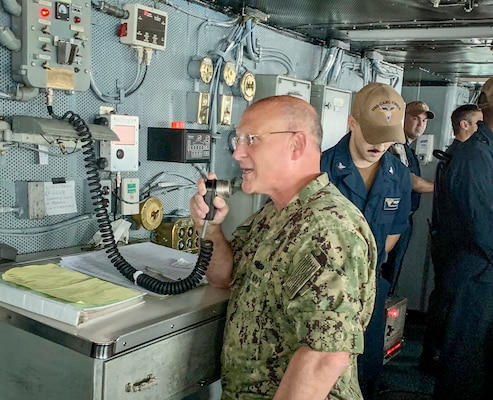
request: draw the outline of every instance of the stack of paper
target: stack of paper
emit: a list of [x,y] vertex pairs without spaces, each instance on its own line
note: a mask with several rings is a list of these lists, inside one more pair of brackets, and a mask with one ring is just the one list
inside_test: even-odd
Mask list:
[[[190,275],[197,261],[197,255],[180,251],[150,242],[143,242],[135,244],[124,246],[118,248],[121,255],[134,268],[152,276],[157,274],[156,278],[164,280],[171,280],[175,281],[183,279]],[[106,250],[96,251],[61,257],[61,265],[66,268],[103,279],[125,287],[132,288],[143,291],[156,296],[156,294],[137,286],[126,278],[117,270],[108,257]],[[206,283],[205,276],[202,281]]]
[[77,272],[67,270],[55,264],[46,264],[11,268],[2,275],[0,291],[0,301],[36,313],[73,325],[77,325],[83,322],[114,311],[124,309],[143,302],[143,293],[133,290]]

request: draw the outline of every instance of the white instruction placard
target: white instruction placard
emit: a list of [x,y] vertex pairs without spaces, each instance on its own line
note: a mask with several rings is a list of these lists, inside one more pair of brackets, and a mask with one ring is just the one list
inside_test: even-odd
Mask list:
[[46,215],[56,215],[72,213],[77,213],[77,207],[75,193],[75,181],[68,181],[64,183],[60,183],[44,182],[45,203]]

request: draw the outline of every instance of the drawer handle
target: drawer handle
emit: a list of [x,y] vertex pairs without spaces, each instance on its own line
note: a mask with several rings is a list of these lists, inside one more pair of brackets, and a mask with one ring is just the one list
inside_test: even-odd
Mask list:
[[302,98],[304,96],[300,93],[302,92],[296,91],[289,91],[287,94],[291,96],[296,97]]
[[143,379],[132,384],[133,383],[127,383],[125,387],[125,392],[139,392],[149,388],[157,384],[157,378],[151,374],[150,374],[145,378]]

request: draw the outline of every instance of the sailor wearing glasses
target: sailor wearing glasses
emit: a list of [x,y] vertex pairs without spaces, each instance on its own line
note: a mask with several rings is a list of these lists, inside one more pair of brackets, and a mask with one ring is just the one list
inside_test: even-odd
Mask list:
[[[325,399],[362,400],[357,377],[356,357],[363,351],[363,332],[369,321],[374,302],[375,286],[376,244],[370,229],[361,212],[330,183],[326,174],[320,172],[320,162],[322,131],[319,117],[309,102],[290,96],[275,96],[260,100],[249,106],[241,117],[233,143],[235,149],[233,155],[242,169],[242,189],[247,193],[257,193],[270,195],[271,201],[237,228],[230,243],[225,239],[220,225],[229,210],[225,201],[216,196],[213,203],[216,208],[214,219],[208,222],[205,237],[213,241],[214,248],[207,274],[209,285],[232,289],[227,313],[222,356],[222,373],[223,399],[321,400]],[[199,180],[197,194],[191,199],[190,208],[197,227],[202,228],[209,208],[202,197],[206,192],[204,181]]]

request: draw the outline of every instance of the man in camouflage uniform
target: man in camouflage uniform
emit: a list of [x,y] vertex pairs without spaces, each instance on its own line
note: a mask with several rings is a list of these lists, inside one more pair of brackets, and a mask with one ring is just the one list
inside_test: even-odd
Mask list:
[[[327,398],[334,399],[356,400],[362,398],[357,378],[356,355],[363,352],[363,334],[372,313],[375,293],[375,268],[377,257],[375,240],[368,225],[359,210],[330,183],[326,174],[320,174],[320,146],[322,135],[319,116],[310,104],[292,96],[273,96],[254,103],[242,114],[237,130],[234,155],[243,172],[242,189],[247,193],[269,194],[271,201],[237,228],[231,243],[225,239],[220,225],[229,210],[226,202],[218,197],[214,198],[215,214],[206,231],[206,237],[214,242],[214,249],[207,275],[210,285],[232,289],[228,308],[222,358],[223,399],[323,400]],[[191,199],[190,208],[197,227],[201,228],[209,208],[203,198],[206,192],[204,181],[199,180],[197,194]]]

